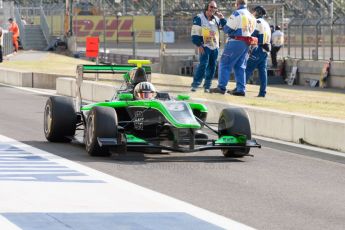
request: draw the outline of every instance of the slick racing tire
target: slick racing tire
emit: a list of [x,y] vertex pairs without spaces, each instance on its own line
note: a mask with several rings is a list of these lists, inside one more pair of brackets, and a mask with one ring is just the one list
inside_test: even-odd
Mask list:
[[76,128],[77,118],[74,105],[72,98],[66,97],[52,96],[47,100],[44,111],[44,133],[47,140],[51,142],[69,142],[72,140],[67,136],[74,136]]
[[[220,136],[227,135],[246,135],[247,140],[251,139],[251,131],[249,119],[247,114],[244,109],[240,108],[227,108],[222,110],[219,118],[218,131]],[[232,157],[236,158],[238,157],[242,157],[246,155],[250,152],[250,148],[246,147],[241,148],[233,149],[223,149],[222,152],[225,157]]]
[[114,108],[106,107],[93,107],[90,112],[87,118],[85,132],[84,137],[85,135],[85,142],[86,150],[90,156],[110,156],[111,154],[109,150],[109,147],[105,146],[100,146],[97,138],[113,138],[117,139],[118,135],[118,129],[117,125],[118,123],[117,116],[116,112]]

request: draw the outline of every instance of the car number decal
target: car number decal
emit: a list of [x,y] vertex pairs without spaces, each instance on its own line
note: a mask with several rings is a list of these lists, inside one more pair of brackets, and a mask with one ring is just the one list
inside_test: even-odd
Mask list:
[[143,111],[135,111],[134,118],[134,129],[139,130],[143,130],[144,122],[144,120]]
[[175,104],[170,104],[167,106],[170,111],[183,111],[185,110],[184,105],[185,104],[178,103],[180,104],[173,103]]

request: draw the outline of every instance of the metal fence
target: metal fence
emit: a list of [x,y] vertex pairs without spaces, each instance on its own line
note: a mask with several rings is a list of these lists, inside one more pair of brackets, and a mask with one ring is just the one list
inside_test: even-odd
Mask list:
[[[101,51],[108,53],[125,53],[129,55],[152,56],[158,57],[160,53],[160,48],[159,39],[151,39],[151,41],[142,41],[143,36],[156,36],[160,28],[159,18],[155,17],[154,27],[149,29],[144,27],[133,29],[134,21],[130,18],[136,16],[106,15],[100,14],[97,21],[91,22],[83,19],[82,15],[73,15],[73,33],[77,38],[77,42],[78,52],[85,50],[85,34],[88,33],[88,36],[100,36],[100,41]],[[331,23],[331,18],[321,18],[313,19],[301,18],[291,19],[288,25],[283,25],[283,30],[286,42],[284,48],[279,53],[282,57],[287,55],[293,58],[317,60],[345,60],[345,18],[337,18]],[[169,32],[173,32],[174,40],[170,43],[165,41],[165,53],[169,53],[179,55],[194,54],[195,50],[191,42],[190,34],[193,14],[187,14],[181,15],[166,16],[164,19],[164,31]],[[64,9],[60,7],[56,7],[51,9],[45,9],[46,20],[51,36],[60,36],[64,34]],[[21,13],[26,18],[29,23],[40,24],[40,9],[34,8],[21,8]],[[122,27],[128,26],[132,29],[123,30]],[[225,37],[221,34],[221,41]],[[102,20],[106,22],[102,24]],[[82,29],[78,29],[81,25]]]
[[[63,34],[64,11],[64,9],[50,9],[39,7],[17,7],[18,11],[21,17],[25,20],[27,24],[32,24],[44,26],[43,27],[46,33],[47,32],[49,31],[49,35],[52,36],[58,36]],[[47,34],[44,35],[47,36]]]
[[46,40],[48,45],[50,42],[50,36],[52,35],[50,31],[49,25],[48,25],[46,16],[44,11],[42,7],[41,6],[40,13],[40,26],[44,35],[44,36]]
[[2,46],[3,56],[9,55],[9,54],[13,53],[14,49],[12,39],[12,33],[10,32],[5,32],[7,33],[3,33],[2,38]]
[[338,18],[331,23],[331,18],[321,18],[319,19],[295,19],[290,22],[287,29],[287,35],[286,37],[289,56],[294,58],[318,60],[327,60],[331,59],[336,60],[345,60],[345,18]]
[[333,54],[334,60],[345,60],[345,18],[339,18],[335,20],[334,23],[333,27],[335,32],[335,36],[333,36],[334,42],[333,48],[334,56]]

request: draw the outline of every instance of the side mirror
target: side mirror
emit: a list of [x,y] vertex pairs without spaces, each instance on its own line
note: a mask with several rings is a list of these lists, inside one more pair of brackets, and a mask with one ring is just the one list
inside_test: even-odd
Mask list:
[[177,95],[177,100],[184,101],[185,100],[189,100],[190,98],[190,96],[188,95]]
[[129,93],[123,93],[119,94],[119,100],[122,101],[126,101],[133,100],[134,96],[133,98],[133,94]]

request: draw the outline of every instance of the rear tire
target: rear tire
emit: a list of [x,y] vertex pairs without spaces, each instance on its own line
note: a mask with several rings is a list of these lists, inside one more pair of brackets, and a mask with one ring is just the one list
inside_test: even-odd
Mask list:
[[110,156],[111,154],[109,150],[109,147],[105,146],[100,146],[97,139],[98,137],[103,138],[113,138],[118,139],[118,129],[117,125],[118,125],[117,115],[115,109],[110,107],[93,107],[90,112],[88,116],[86,122],[85,135],[85,142],[86,150],[90,156]]
[[71,139],[65,136],[74,136],[75,134],[77,119],[76,113],[74,105],[72,98],[65,97],[51,96],[47,101],[45,106],[44,115],[44,133],[47,140],[51,142],[70,142]]
[[[246,135],[247,140],[251,139],[251,131],[249,119],[247,114],[244,109],[240,108],[227,108],[222,110],[219,118],[218,131],[220,136],[227,135]],[[236,158],[245,156],[250,152],[250,148],[246,147],[235,149],[223,149],[222,152],[225,157],[232,157]]]

